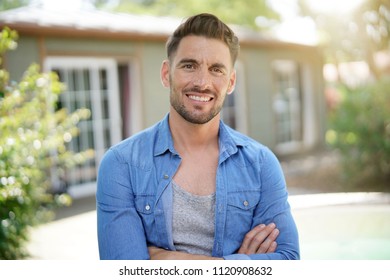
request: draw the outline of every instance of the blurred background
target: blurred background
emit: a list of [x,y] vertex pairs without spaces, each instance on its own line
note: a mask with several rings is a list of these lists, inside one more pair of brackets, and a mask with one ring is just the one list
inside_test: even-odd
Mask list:
[[230,25],[240,39],[241,51],[236,64],[238,79],[234,93],[227,98],[222,111],[223,120],[232,127],[248,135],[271,148],[279,158],[285,173],[292,207],[300,232],[303,259],[390,259],[390,2],[386,0],[253,0],[175,0],[0,0],[0,259],[97,259],[95,204],[96,177],[100,160],[109,147],[158,121],[167,113],[169,106],[168,92],[160,85],[159,71],[165,52],[165,40],[185,17],[202,12],[213,13]]

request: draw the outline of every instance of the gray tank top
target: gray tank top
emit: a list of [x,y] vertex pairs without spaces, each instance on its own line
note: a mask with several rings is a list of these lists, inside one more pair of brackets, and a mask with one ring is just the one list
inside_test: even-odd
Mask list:
[[194,254],[199,254],[211,256],[214,242],[214,236],[215,224],[214,220],[215,210],[215,193],[207,196],[201,196],[192,194],[186,191],[172,181],[173,195],[173,240],[176,250]]

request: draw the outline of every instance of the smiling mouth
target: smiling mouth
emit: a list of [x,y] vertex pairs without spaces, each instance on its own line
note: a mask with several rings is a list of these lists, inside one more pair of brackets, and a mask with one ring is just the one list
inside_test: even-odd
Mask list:
[[202,102],[208,102],[212,100],[213,99],[212,97],[204,96],[191,95],[187,95],[188,98],[195,101]]

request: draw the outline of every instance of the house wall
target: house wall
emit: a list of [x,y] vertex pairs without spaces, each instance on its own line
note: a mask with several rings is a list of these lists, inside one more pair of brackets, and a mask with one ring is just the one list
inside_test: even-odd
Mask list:
[[242,49],[239,58],[242,61],[245,68],[246,78],[246,82],[248,117],[248,133],[250,136],[268,146],[272,146],[273,141],[272,124],[272,94],[270,94],[272,91],[270,82],[271,80],[271,75],[269,65],[267,65],[267,51],[255,49],[253,47],[248,49]]
[[24,36],[18,39],[18,45],[17,49],[12,51],[8,51],[5,55],[5,65],[10,74],[10,79],[14,81],[20,81],[24,72],[29,66],[32,62],[39,63],[40,59],[39,54],[39,46],[37,38],[30,37]]
[[160,78],[160,72],[162,61],[166,58],[165,47],[164,43],[145,43],[142,48],[142,65],[141,74],[143,78],[143,97],[144,119],[145,127],[149,127],[158,121],[162,119],[165,114],[169,111],[169,90],[163,87]]
[[326,129],[325,108],[325,104],[323,90],[322,62],[321,57],[315,48],[296,48],[248,47],[241,50],[240,59],[245,66],[248,116],[248,132],[251,137],[268,146],[272,149],[275,148],[275,131],[273,105],[273,95],[274,93],[272,71],[272,62],[276,60],[291,60],[297,62],[300,66],[301,88],[303,92],[303,121],[304,129],[303,133],[304,141],[301,151],[312,149],[323,144],[324,134]]

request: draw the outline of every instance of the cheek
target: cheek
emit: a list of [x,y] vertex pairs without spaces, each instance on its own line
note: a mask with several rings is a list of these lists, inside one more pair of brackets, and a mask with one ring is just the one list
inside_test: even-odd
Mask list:
[[189,75],[188,74],[186,75],[179,72],[175,72],[177,73],[173,73],[173,76],[170,76],[170,82],[171,86],[175,86],[177,88],[184,87],[189,84],[191,84],[191,78],[193,78]]
[[230,82],[228,79],[224,79],[215,83],[215,85],[219,92],[224,95],[230,93],[230,87],[231,89]]

